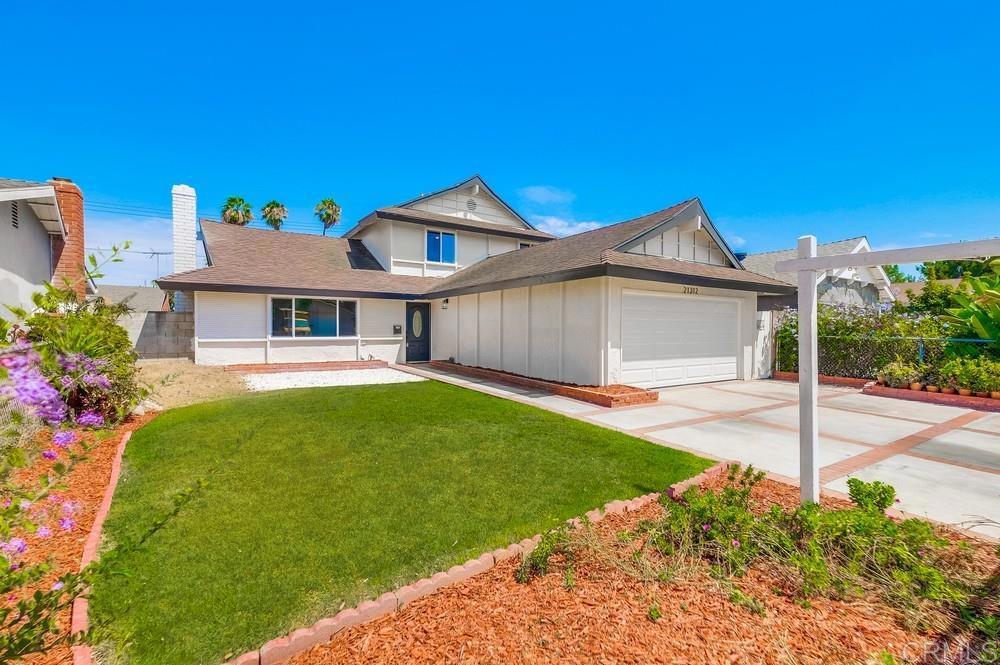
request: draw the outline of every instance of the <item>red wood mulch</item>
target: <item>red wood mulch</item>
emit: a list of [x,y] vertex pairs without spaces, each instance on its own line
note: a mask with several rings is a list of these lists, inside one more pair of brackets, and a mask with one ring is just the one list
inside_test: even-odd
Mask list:
[[[894,611],[880,602],[860,599],[845,602],[816,597],[807,610],[788,597],[774,593],[784,585],[780,579],[756,568],[733,584],[764,603],[767,612],[763,618],[729,601],[729,592],[702,572],[686,580],[646,585],[585,555],[575,566],[573,589],[564,587],[564,567],[555,558],[548,574],[527,584],[516,583],[513,574],[518,560],[510,560],[471,580],[416,601],[399,612],[352,629],[292,659],[290,665],[325,665],[343,663],[668,663],[686,664],[743,663],[790,664],[871,663],[883,649],[917,658],[934,640],[934,636],[905,630],[895,618]],[[604,542],[613,544],[618,530],[633,527],[640,518],[655,518],[663,508],[653,503],[638,513],[610,516],[595,527]],[[756,508],[764,511],[771,502],[791,506],[798,503],[798,489],[768,480],[754,489]],[[1000,561],[990,546],[977,546],[977,568],[995,571]],[[648,618],[649,607],[655,603],[663,615],[656,623]]]
[[[98,440],[94,433],[82,433],[93,445],[86,458],[77,464],[63,480],[60,487],[50,493],[56,499],[46,502],[45,510],[49,516],[48,522],[53,523],[51,536],[43,539],[31,534],[19,534],[27,541],[29,548],[22,560],[27,563],[39,563],[48,560],[52,565],[52,572],[40,582],[40,587],[47,588],[62,574],[70,570],[79,570],[83,549],[108,483],[114,457],[124,432],[137,430],[156,415],[152,414],[140,417],[131,417],[110,435]],[[50,470],[53,463],[39,456],[32,465],[15,473],[13,480],[23,486],[34,486],[33,481]],[[23,662],[32,665],[51,665],[72,663],[72,656],[69,647],[59,647],[47,653],[26,658]],[[64,531],[53,525],[60,518],[60,507],[65,502],[71,502],[79,506],[74,515],[75,527],[70,531]],[[60,625],[64,630],[69,628],[70,614],[68,610],[60,618]],[[11,603],[13,599],[9,597],[2,600],[2,606]],[[80,444],[73,444],[72,450],[80,452]],[[49,433],[45,432],[40,437],[49,437]]]

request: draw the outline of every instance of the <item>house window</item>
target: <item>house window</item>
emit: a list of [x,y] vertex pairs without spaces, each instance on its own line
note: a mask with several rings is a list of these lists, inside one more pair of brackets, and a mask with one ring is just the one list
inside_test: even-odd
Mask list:
[[428,262],[452,264],[456,264],[456,241],[455,234],[437,231],[427,231],[427,236],[426,259]]
[[532,246],[531,243],[521,242],[519,242],[518,247],[518,249],[524,249],[529,247]]
[[271,298],[271,337],[354,337],[357,333],[357,301],[304,298]]

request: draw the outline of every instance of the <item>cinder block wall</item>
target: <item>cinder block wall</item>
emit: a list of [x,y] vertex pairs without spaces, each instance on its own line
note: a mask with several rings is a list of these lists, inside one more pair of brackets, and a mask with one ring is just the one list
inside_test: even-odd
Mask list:
[[147,312],[138,312],[120,321],[121,325],[126,328],[141,359],[186,358],[193,359],[194,321],[194,312],[178,312],[151,311]]

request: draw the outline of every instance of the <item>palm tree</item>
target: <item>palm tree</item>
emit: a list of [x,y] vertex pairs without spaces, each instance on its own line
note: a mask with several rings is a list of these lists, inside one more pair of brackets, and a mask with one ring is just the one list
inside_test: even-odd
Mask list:
[[221,210],[221,214],[222,220],[226,223],[242,226],[246,225],[253,220],[253,215],[251,205],[241,197],[233,196],[227,199]]
[[323,225],[323,235],[325,236],[328,229],[339,222],[341,215],[341,207],[331,198],[327,198],[320,201],[316,206],[314,210],[316,217],[320,220]]
[[287,208],[282,204],[276,200],[272,200],[266,204],[261,208],[261,216],[268,226],[278,231],[288,215]]

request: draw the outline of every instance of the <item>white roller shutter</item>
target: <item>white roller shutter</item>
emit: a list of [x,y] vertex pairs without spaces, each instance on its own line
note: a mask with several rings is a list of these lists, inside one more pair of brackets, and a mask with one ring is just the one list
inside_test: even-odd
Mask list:
[[643,387],[658,387],[734,379],[738,377],[739,304],[735,300],[667,295],[656,292],[635,292],[625,291],[622,300],[622,383]]

